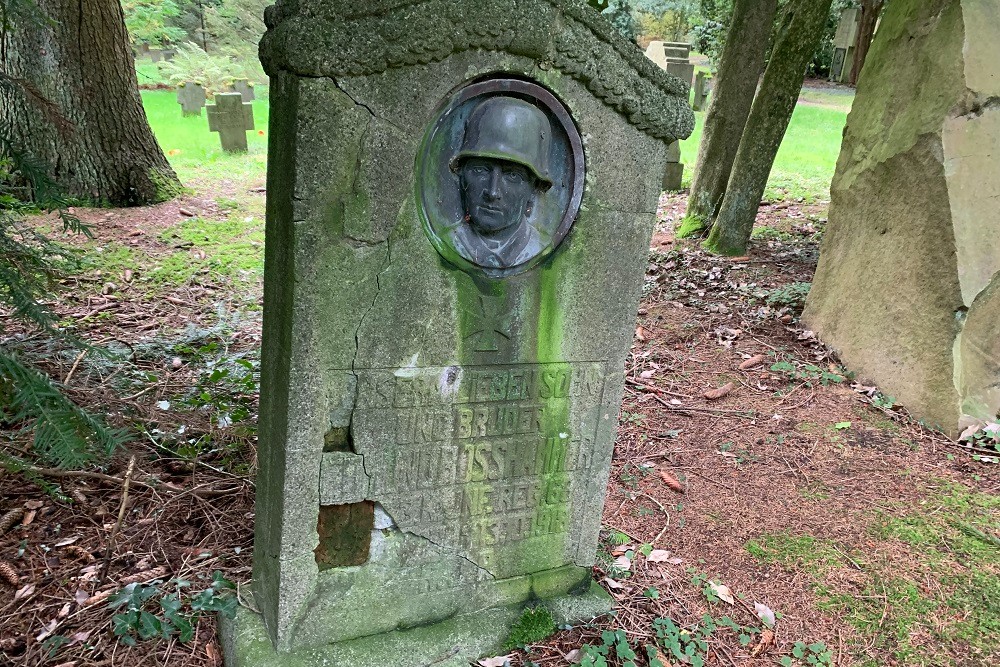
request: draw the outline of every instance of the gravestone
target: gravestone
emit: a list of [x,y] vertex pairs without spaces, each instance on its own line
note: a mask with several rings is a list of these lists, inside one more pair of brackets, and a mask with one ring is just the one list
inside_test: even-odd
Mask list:
[[244,102],[251,102],[256,99],[253,85],[246,79],[235,79],[226,86],[230,91],[239,93],[242,97]]
[[163,50],[156,48],[149,48],[147,52],[152,62],[156,63],[163,59]]
[[691,48],[690,44],[683,42],[664,42],[663,46],[665,57],[670,58],[680,59],[685,61],[689,60]]
[[677,191],[682,189],[682,184],[684,164],[679,161],[681,159],[679,142],[674,142],[668,146],[665,169],[662,184],[662,190],[667,191]]
[[645,52],[646,57],[652,61],[662,69],[666,69],[666,57],[664,43],[663,41],[651,41]]
[[854,50],[856,46],[860,21],[859,9],[854,7],[842,10],[837,29],[833,41],[834,50],[829,80],[839,82],[844,82],[849,80],[853,68]]
[[910,414],[955,436],[976,420],[995,421],[1000,410],[1000,183],[1000,67],[1000,47],[995,27],[1000,24],[1000,4],[963,0],[895,0],[888,4],[858,83],[857,97],[847,124],[831,192],[829,220],[803,320],[840,354],[846,366],[905,406]]
[[184,116],[200,116],[206,101],[206,93],[204,88],[199,83],[193,82],[184,82],[179,85],[177,91],[177,102],[182,106],[182,112]]
[[253,109],[252,104],[243,102],[242,96],[238,93],[216,93],[214,97],[215,104],[207,106],[207,111],[210,131],[219,132],[222,147],[225,152],[246,152],[248,148],[246,132],[254,129]]
[[499,648],[526,604],[545,604],[560,623],[588,619],[609,609],[609,598],[591,579],[628,352],[653,228],[667,144],[693,131],[687,87],[667,76],[586,4],[568,0],[356,2],[287,2],[268,9],[261,55],[271,83],[264,330],[253,586],[253,606],[223,624],[223,643],[229,665],[457,667]]
[[692,107],[694,111],[699,111],[704,110],[707,106],[707,102],[711,89],[711,84],[712,76],[702,71],[696,74],[693,90]]

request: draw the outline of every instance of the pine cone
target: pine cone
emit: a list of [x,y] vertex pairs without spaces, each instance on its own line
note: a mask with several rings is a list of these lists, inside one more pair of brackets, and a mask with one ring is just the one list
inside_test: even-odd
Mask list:
[[12,528],[23,518],[23,508],[17,508],[7,512],[0,517],[0,535],[7,533]]
[[18,575],[16,571],[8,562],[0,560],[0,580],[7,582],[10,585],[16,587],[19,581]]

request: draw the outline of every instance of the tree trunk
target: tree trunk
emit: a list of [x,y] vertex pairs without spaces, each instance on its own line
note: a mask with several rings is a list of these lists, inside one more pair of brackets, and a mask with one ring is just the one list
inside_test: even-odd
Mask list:
[[679,239],[697,235],[710,225],[724,194],[739,144],[753,101],[759,79],[764,67],[764,58],[774,20],[776,0],[736,0],[733,10],[732,20],[721,56],[715,83],[704,126],[685,218],[677,232]]
[[719,212],[704,247],[712,252],[728,255],[741,255],[745,253],[760,202],[776,155],[795,107],[807,67],[815,51],[833,0],[790,0],[780,32],[744,130]]
[[858,78],[863,67],[874,36],[875,29],[885,3],[884,0],[861,0],[860,16],[859,25],[854,53],[850,79],[850,85],[856,86]]
[[140,99],[129,41],[119,0],[37,0],[38,12],[51,20],[44,23],[17,22],[0,44],[0,70],[17,85],[0,87],[0,115],[5,121],[0,129],[16,147],[48,167],[50,175],[68,196],[116,205],[137,205],[161,200],[174,195],[181,185],[152,134]]

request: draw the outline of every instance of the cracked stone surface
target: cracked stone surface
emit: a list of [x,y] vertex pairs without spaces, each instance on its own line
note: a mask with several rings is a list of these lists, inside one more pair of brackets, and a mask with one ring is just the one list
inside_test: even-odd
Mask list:
[[978,0],[904,0],[888,6],[858,86],[832,188],[829,222],[814,283],[802,319],[840,353],[847,366],[905,405],[911,413],[953,435],[973,420],[995,420],[1000,410],[1000,299],[1000,88],[1000,45],[995,31],[1000,22],[1000,2]]
[[[289,25],[307,25],[296,9],[357,20],[379,10],[408,20],[444,11],[461,23],[466,4],[415,0],[358,8],[352,3],[280,3],[270,14],[271,34],[261,51],[271,76],[264,336],[253,598],[260,615],[244,610],[225,632],[229,665],[462,665],[502,643],[509,623],[526,602],[542,600],[563,620],[587,620],[609,608],[608,596],[591,588],[591,575],[628,353],[666,154],[664,137],[687,136],[692,116],[680,85],[650,68],[635,47],[569,18],[579,4],[526,0],[515,9],[558,20],[580,42],[548,44],[559,36],[538,30],[531,45],[509,47],[503,8],[486,51],[464,42],[424,59],[419,46],[395,62],[391,45],[330,43],[339,39],[359,40],[355,33],[311,31],[302,38],[319,50],[291,66],[304,42],[289,40]],[[463,272],[439,255],[423,229],[414,180],[421,145],[443,102],[461,85],[500,72],[537,81],[555,94],[568,109],[584,141],[587,179],[579,216],[561,246],[539,266],[507,279]],[[323,543],[327,555],[358,545],[358,560],[330,558],[320,570],[314,556],[320,507],[365,503],[367,523],[327,523],[350,526]],[[546,59],[593,56],[584,39],[607,56],[604,75]],[[371,646],[409,645],[390,659]],[[338,52],[362,59],[356,64],[332,62]],[[385,53],[388,60],[369,67],[362,58]],[[654,109],[671,109],[672,115],[643,120]],[[481,7],[468,9],[469,21],[480,19]],[[643,92],[626,101],[629,85]]]

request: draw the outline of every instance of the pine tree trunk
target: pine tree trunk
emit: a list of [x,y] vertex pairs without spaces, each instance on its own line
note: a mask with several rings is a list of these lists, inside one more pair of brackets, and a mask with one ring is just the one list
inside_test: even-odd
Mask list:
[[679,238],[697,235],[707,227],[715,216],[723,196],[764,64],[764,59],[774,19],[776,0],[736,0],[733,10],[732,22],[728,30],[704,127],[689,198],[686,217],[677,232]]
[[39,25],[26,20],[15,24],[0,46],[0,70],[16,85],[0,87],[0,115],[5,121],[0,129],[17,148],[48,167],[50,174],[67,195],[115,205],[137,205],[161,200],[175,194],[181,185],[152,134],[140,99],[129,41],[119,0],[37,0],[38,12],[49,20]]
[[863,67],[872,42],[877,23],[884,6],[884,0],[861,0],[861,4],[859,25],[854,53],[850,79],[850,85],[856,86],[858,78]]
[[740,255],[745,253],[760,202],[776,155],[796,104],[807,66],[813,56],[833,0],[789,0],[782,27],[745,127],[718,215],[704,247],[717,254]]

